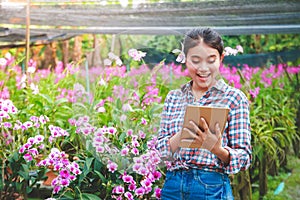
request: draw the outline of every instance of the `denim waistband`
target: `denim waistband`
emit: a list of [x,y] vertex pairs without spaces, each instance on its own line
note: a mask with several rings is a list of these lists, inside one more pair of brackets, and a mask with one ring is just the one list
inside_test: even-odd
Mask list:
[[216,172],[223,173],[224,175],[224,170],[219,168],[214,168],[214,169],[206,167],[207,166],[197,166],[193,167],[184,167],[174,168],[170,170],[173,171],[181,171],[179,170],[183,171],[196,170],[200,170],[212,172]]
[[180,169],[176,169],[169,172],[178,173],[190,173],[195,175],[199,175],[201,173],[214,173],[219,175],[223,177],[224,178],[228,178],[228,175],[224,173],[223,174],[223,170],[208,170],[204,169],[190,168],[178,168]]

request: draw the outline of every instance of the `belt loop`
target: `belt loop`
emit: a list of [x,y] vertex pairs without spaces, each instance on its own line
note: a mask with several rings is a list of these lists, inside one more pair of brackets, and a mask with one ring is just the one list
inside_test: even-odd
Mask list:
[[177,170],[173,170],[172,172],[174,177],[176,174]]
[[193,175],[195,178],[198,174],[196,173],[199,171],[196,169],[192,169]]
[[229,179],[228,180],[228,175],[224,173],[221,173],[224,181],[228,181]]

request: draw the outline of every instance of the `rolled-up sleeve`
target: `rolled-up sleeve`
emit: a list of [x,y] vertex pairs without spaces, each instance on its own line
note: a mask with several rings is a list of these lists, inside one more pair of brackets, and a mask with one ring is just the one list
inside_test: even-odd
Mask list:
[[236,102],[238,102],[232,109],[231,107],[230,118],[228,128],[228,143],[225,147],[229,152],[230,156],[230,160],[229,164],[225,168],[225,173],[230,174],[234,174],[244,170],[248,169],[251,163],[252,159],[251,135],[250,126],[249,103],[243,96],[237,96]]

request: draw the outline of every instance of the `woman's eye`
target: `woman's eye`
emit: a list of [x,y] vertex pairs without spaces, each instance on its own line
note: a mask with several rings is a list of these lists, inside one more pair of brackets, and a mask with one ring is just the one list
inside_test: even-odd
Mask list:
[[197,64],[201,61],[197,60],[192,60],[193,65],[194,64]]
[[211,59],[207,61],[209,62],[208,63],[212,64],[213,63],[215,62],[215,59]]

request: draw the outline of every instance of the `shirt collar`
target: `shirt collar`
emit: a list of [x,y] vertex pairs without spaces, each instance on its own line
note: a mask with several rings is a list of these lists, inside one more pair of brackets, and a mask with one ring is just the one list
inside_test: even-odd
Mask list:
[[211,88],[214,88],[220,91],[225,92],[227,88],[228,85],[227,85],[223,79],[219,79],[216,84],[217,85],[215,85]]
[[[214,89],[218,90],[222,92],[225,92],[228,85],[227,85],[223,79],[221,79],[217,80],[217,83],[213,86],[211,87]],[[187,93],[192,91],[191,89],[193,81],[192,80],[182,86],[181,89],[182,92],[186,94],[187,94]]]

